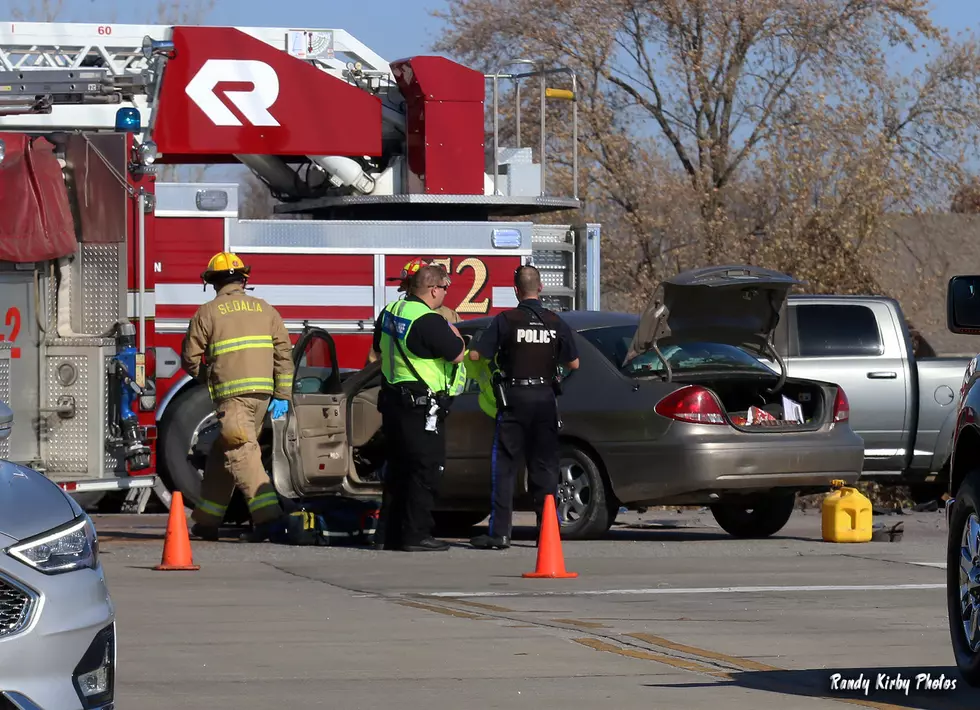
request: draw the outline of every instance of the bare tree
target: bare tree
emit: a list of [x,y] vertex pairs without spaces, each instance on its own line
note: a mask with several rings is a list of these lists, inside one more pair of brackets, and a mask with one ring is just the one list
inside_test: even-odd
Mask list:
[[[949,206],[949,194],[969,152],[975,150],[980,114],[980,49],[972,38],[955,43],[931,21],[924,0],[509,0],[490,4],[480,0],[451,0],[443,16],[448,31],[435,48],[490,72],[516,56],[573,68],[579,77],[580,145],[589,204],[607,226],[604,274],[607,291],[619,293],[618,305],[636,306],[662,274],[698,264],[747,261],[793,272],[816,291],[880,291],[877,261],[891,259],[897,248],[882,236],[881,218],[888,211],[919,211]],[[937,54],[917,73],[903,76],[893,70],[892,52],[916,50],[924,41],[937,44]]]

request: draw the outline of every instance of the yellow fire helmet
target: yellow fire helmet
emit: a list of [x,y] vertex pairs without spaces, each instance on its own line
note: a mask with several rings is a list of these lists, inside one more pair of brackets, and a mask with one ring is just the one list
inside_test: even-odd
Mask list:
[[250,272],[251,267],[245,265],[243,261],[234,253],[230,252],[221,252],[214,255],[210,260],[205,271],[201,275],[202,280],[206,283],[214,280],[222,276],[238,275],[247,276]]

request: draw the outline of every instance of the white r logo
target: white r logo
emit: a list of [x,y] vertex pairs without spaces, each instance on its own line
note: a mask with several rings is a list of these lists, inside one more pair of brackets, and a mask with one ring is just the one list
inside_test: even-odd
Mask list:
[[223,82],[237,82],[252,83],[254,88],[249,91],[223,91],[224,95],[245,117],[254,126],[279,126],[280,124],[268,110],[276,101],[279,95],[279,81],[275,70],[268,64],[255,60],[208,59],[186,87],[184,93],[218,126],[242,126],[241,122],[228,108],[215,93],[214,89],[217,84]]

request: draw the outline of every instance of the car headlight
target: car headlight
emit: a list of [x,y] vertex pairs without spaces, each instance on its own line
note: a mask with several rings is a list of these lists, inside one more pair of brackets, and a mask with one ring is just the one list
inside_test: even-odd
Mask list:
[[95,528],[90,518],[83,514],[82,518],[77,518],[69,523],[10,547],[7,551],[11,556],[45,574],[58,574],[87,568],[92,569],[98,565],[98,542]]

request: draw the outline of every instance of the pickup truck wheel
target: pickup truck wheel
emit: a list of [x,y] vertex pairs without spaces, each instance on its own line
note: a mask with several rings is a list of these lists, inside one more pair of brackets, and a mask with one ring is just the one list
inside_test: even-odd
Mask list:
[[[159,452],[171,490],[180,490],[187,508],[193,508],[200,500],[204,469],[209,450],[218,432],[214,407],[207,389],[203,387],[194,387],[180,395],[168,406],[164,423],[161,428]],[[233,525],[250,520],[245,500],[237,489],[229,504],[224,522]]]
[[711,505],[710,508],[714,518],[725,531],[737,538],[761,538],[768,537],[780,531],[789,520],[794,510],[796,491],[775,491],[770,493],[761,494],[747,505],[745,501],[727,501]]
[[563,539],[576,540],[594,539],[604,536],[614,521],[618,506],[613,506],[613,496],[599,468],[589,455],[572,445],[564,444],[561,448],[559,463],[559,485],[555,501],[560,523],[560,534]]
[[954,654],[959,671],[970,686],[980,687],[980,499],[980,469],[970,472],[956,493],[951,512],[947,546],[947,599],[949,626]]

